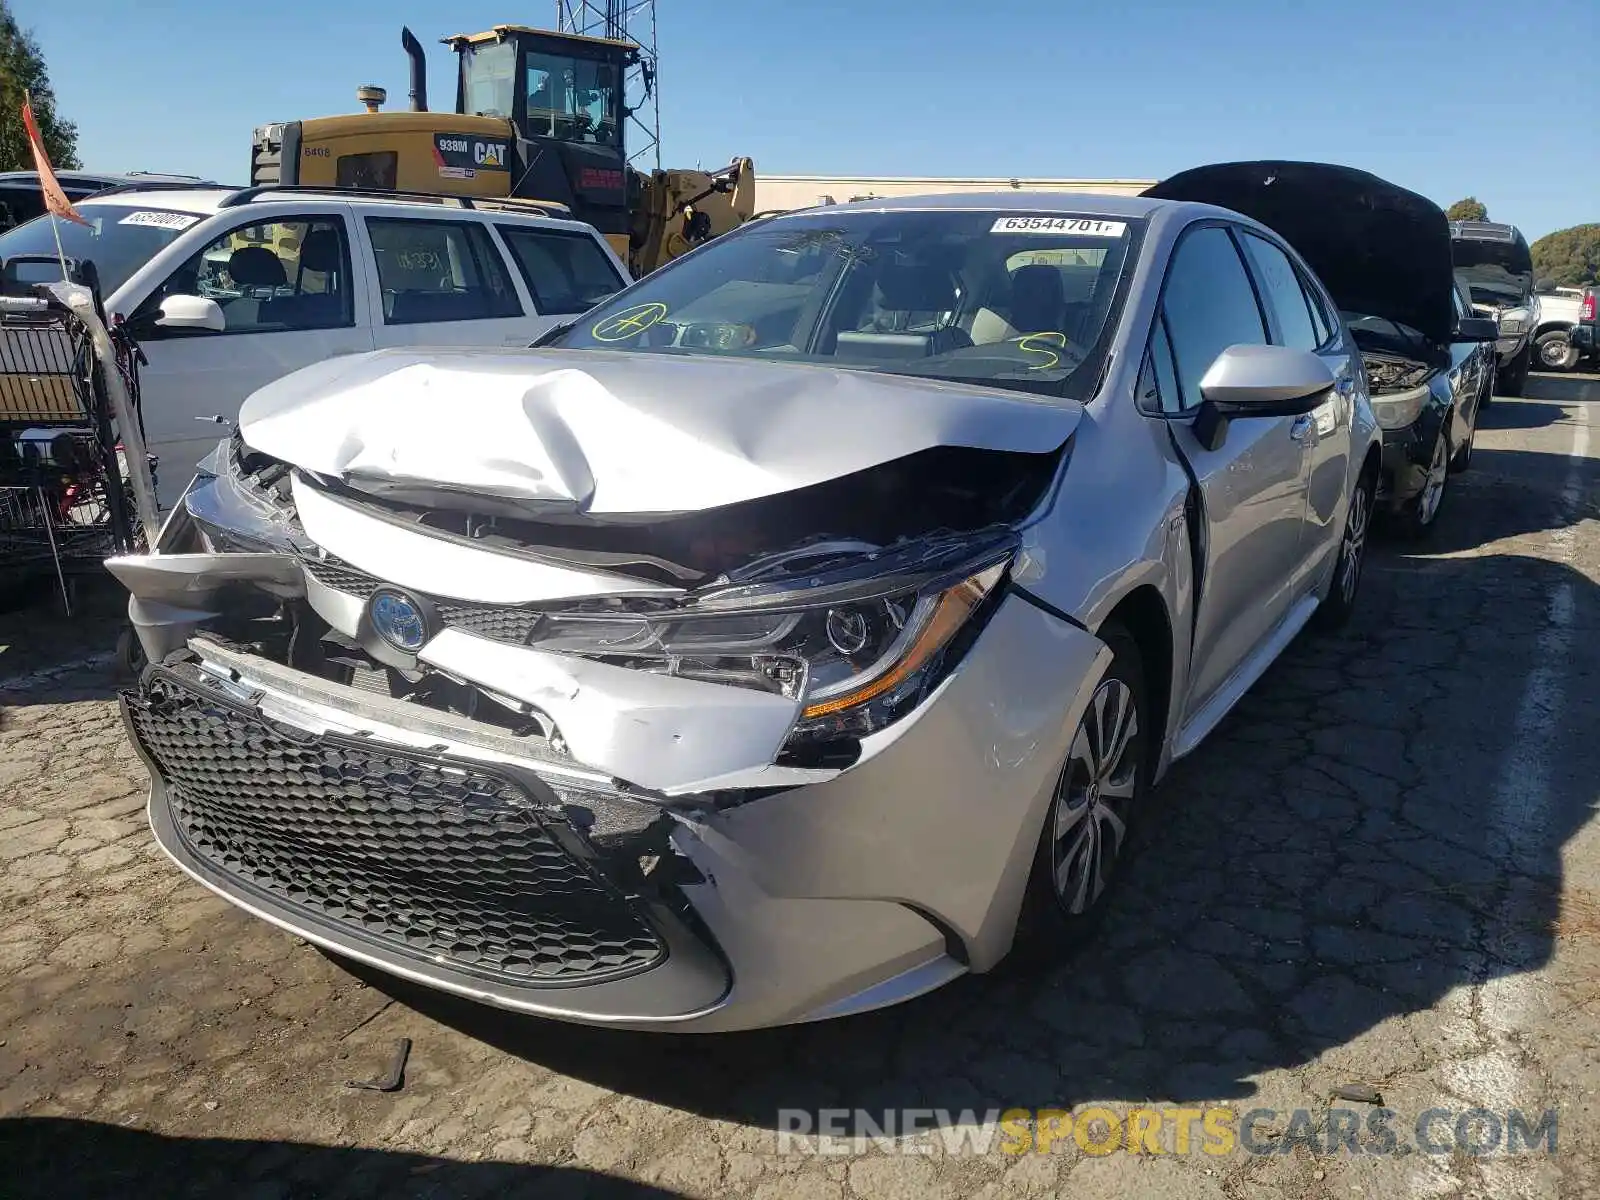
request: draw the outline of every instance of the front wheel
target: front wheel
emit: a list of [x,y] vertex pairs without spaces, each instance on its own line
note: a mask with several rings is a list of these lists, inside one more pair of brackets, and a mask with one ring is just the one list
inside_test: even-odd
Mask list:
[[[1531,342],[1523,347],[1506,367],[1503,377],[1497,375],[1496,384],[1506,396],[1521,397],[1524,393],[1529,371],[1531,366],[1532,346]],[[1485,408],[1492,402],[1495,387],[1491,387],[1489,397],[1484,401]]]
[[1577,366],[1580,356],[1577,348],[1572,345],[1569,334],[1566,330],[1557,329],[1546,332],[1537,338],[1534,345],[1534,354],[1540,369],[1555,372],[1569,372]]
[[1330,632],[1345,625],[1353,613],[1365,559],[1365,549],[1376,489],[1376,472],[1368,468],[1362,474],[1350,498],[1345,525],[1328,595],[1317,610],[1316,617],[1319,628]]
[[1082,944],[1098,925],[1149,788],[1152,737],[1142,659],[1136,641],[1120,627],[1107,626],[1099,634],[1114,656],[1076,727],[1044,823],[1016,934],[1013,962],[1034,966],[1059,959]]
[[1429,463],[1421,490],[1402,507],[1398,515],[1401,532],[1408,538],[1421,539],[1431,532],[1444,501],[1450,472],[1449,428],[1446,422],[1439,427],[1431,452]]

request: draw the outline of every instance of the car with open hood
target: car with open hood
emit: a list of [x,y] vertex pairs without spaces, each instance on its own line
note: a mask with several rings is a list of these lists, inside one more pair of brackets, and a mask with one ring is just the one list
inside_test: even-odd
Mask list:
[[1533,361],[1536,332],[1540,327],[1540,310],[1530,249],[1522,233],[1513,225],[1484,221],[1451,221],[1453,256],[1457,275],[1467,289],[1473,312],[1494,319],[1501,335],[1495,345],[1498,387],[1505,395],[1522,396]]
[[1337,627],[1356,604],[1382,446],[1357,346],[1309,261],[1264,223],[1204,202],[1011,192],[874,201],[769,217],[695,249],[529,349],[388,350],[315,364],[257,391],[164,526],[154,553],[111,560],[150,664],[121,699],[131,738],[152,773],[151,827],[179,867],[235,904],[352,960],[518,1012],[626,1028],[712,1031],[816,1020],[894,1004],[1007,958],[1057,955],[1095,927],[1155,781],[1203,740],[1308,622]]
[[1449,221],[1442,209],[1423,197],[1361,170],[1316,163],[1261,161],[1212,165],[1181,173],[1147,190],[1146,195],[1177,199],[1206,198],[1261,221],[1291,243],[1326,285],[1359,351],[1372,406],[1383,432],[1384,449],[1378,498],[1405,534],[1420,537],[1432,528],[1444,502],[1450,474],[1470,466],[1478,413],[1493,391],[1496,322],[1476,315],[1456,276]]

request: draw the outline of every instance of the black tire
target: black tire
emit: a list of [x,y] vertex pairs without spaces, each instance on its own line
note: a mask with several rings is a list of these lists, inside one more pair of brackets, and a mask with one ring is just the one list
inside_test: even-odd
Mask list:
[[[1134,829],[1149,796],[1154,741],[1159,735],[1151,724],[1142,658],[1137,642],[1121,627],[1109,622],[1097,635],[1112,649],[1114,656],[1074,734],[1051,805],[1045,816],[1007,967],[1025,969],[1054,965],[1083,945],[1103,921],[1110,899],[1122,877]],[[1090,784],[1075,751],[1096,741],[1099,714],[1112,714],[1119,691],[1127,696],[1136,725],[1100,779]],[[1057,886],[1058,869],[1064,874],[1069,895],[1064,902]],[[1087,901],[1074,912],[1073,900]],[[1128,787],[1126,800],[1115,794]],[[1057,828],[1066,830],[1058,841]]]
[[[1375,466],[1368,466],[1361,474],[1347,510],[1346,522],[1328,596],[1318,607],[1314,619],[1318,630],[1332,633],[1346,625],[1355,609],[1366,557],[1365,552],[1375,501],[1377,473]],[[1348,568],[1353,560],[1353,572]]]
[[[1524,393],[1531,364],[1532,346],[1531,342],[1520,351],[1506,368],[1503,377],[1497,377],[1497,383],[1503,395],[1520,398]],[[1492,401],[1495,388],[1491,387],[1489,396],[1483,404],[1487,408]]]
[[1396,514],[1396,525],[1401,535],[1410,540],[1421,540],[1427,537],[1435,526],[1446,499],[1450,472],[1449,425],[1447,421],[1439,427],[1430,456],[1430,473],[1439,472],[1436,494],[1431,492],[1429,483],[1425,483],[1423,489],[1404,504]]
[[1577,366],[1580,357],[1578,351],[1571,343],[1568,331],[1563,329],[1554,329],[1546,332],[1534,340],[1533,358],[1539,369],[1552,372],[1569,372]]
[[1478,415],[1482,410],[1481,400],[1476,410],[1465,440],[1452,456],[1450,464],[1450,470],[1452,474],[1460,474],[1470,469],[1473,458],[1477,421]]
[[119,683],[133,683],[138,681],[148,663],[142,646],[133,627],[129,625],[124,627],[119,633],[116,646],[113,674]]

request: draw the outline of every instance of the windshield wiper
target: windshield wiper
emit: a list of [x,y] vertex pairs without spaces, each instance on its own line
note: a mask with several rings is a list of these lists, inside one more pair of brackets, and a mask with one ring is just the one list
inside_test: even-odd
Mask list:
[[577,325],[577,318],[570,318],[551,327],[538,336],[530,343],[528,348],[537,348],[549,345],[555,340],[569,331]]

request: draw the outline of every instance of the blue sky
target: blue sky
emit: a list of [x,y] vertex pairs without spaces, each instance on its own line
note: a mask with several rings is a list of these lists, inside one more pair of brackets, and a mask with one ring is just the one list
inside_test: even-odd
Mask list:
[[[664,166],[720,165],[737,153],[753,156],[758,172],[859,175],[1161,177],[1201,162],[1263,157],[1318,159],[1362,167],[1445,203],[1472,193],[1532,237],[1582,221],[1600,221],[1600,129],[1596,116],[1600,6],[1595,0],[1323,0],[1127,0],[1097,4],[1066,0],[805,0],[799,3],[658,0]],[[453,55],[435,39],[504,22],[553,25],[556,0],[440,4],[276,0],[271,4],[225,5],[190,0],[10,0],[17,19],[41,41],[63,112],[79,124],[81,153],[88,167],[180,171],[244,181],[251,128],[266,121],[353,111],[358,83],[388,87],[391,108],[406,104],[406,69],[398,29],[408,23],[429,50],[434,106],[453,102]]]

